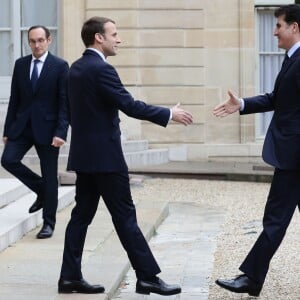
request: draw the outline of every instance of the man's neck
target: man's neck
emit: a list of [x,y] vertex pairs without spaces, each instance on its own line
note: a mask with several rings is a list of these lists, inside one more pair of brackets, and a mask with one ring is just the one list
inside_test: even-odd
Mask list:
[[287,50],[287,53],[290,58],[300,46],[300,41],[296,41],[298,42],[295,42],[291,48]]
[[106,61],[106,58],[102,51],[95,47],[91,46],[86,49],[91,50],[97,53],[97,55],[98,53],[100,57],[105,61]]

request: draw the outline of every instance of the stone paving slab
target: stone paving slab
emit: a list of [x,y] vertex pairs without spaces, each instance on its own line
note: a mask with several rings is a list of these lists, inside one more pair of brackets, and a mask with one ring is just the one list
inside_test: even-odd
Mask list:
[[[151,248],[161,267],[162,273],[158,275],[168,283],[179,283],[182,287],[182,294],[167,297],[169,300],[204,300],[208,299],[209,286],[210,278],[214,260],[214,252],[216,248],[216,240],[225,217],[225,213],[223,209],[212,208],[194,203],[169,203],[169,215],[157,230],[157,234],[151,239],[150,244]],[[134,271],[131,267],[113,298],[113,300],[120,300],[166,299],[166,297],[153,294],[149,295],[140,295],[135,293],[135,286],[136,280]]]

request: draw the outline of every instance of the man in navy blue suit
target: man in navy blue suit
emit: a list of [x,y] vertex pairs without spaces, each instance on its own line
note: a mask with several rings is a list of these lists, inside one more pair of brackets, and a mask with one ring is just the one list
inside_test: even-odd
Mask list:
[[240,267],[243,274],[231,280],[218,279],[215,283],[228,290],[238,293],[247,293],[254,296],[258,296],[261,290],[269,268],[270,261],[283,240],[285,233],[296,208],[300,203],[300,5],[293,4],[280,7],[274,12],[277,20],[274,34],[278,39],[278,46],[286,51],[286,57],[275,82],[273,92],[249,98],[239,99],[233,93],[229,92],[229,100],[217,106],[214,110],[214,114],[219,117],[223,117],[238,111],[242,114],[247,114],[261,112],[274,111],[272,119],[265,138],[263,150],[263,159],[269,164],[275,167],[274,174],[265,209],[263,220],[263,230],[253,247]]
[[[57,175],[59,148],[66,140],[69,121],[66,80],[69,68],[67,62],[51,54],[48,50],[51,40],[50,32],[48,28],[38,25],[28,29],[28,42],[33,54],[18,59],[15,63],[12,79],[11,90],[6,119],[4,126],[3,141],[5,145],[1,160],[1,165],[37,194],[36,200],[29,209],[29,214],[43,208],[43,225],[36,237],[42,239],[51,237],[55,226],[58,201],[58,182]],[[40,159],[41,177],[21,162],[22,158],[33,145]]]
[[143,120],[147,120],[159,125],[166,127],[170,119],[187,125],[192,123],[192,115],[182,109],[177,105],[171,109],[150,105],[134,99],[124,87],[114,67],[106,61],[106,57],[116,55],[118,46],[121,41],[118,35],[115,22],[109,19],[100,17],[93,17],[85,22],[81,32],[82,40],[87,48],[80,59],[73,63],[70,69],[68,81],[68,92],[70,103],[72,133],[68,165],[68,169],[76,172],[76,205],[72,212],[71,219],[66,229],[64,253],[58,288],[59,293],[104,293],[104,287],[100,285],[91,285],[84,280],[81,271],[81,261],[87,229],[96,212],[100,196],[102,198],[112,217],[113,224],[137,276],[136,292],[143,294],[157,293],[164,295],[173,295],[181,292],[180,286],[167,284],[155,275],[161,271],[137,223],[135,207],[131,195],[127,166],[122,152],[119,122],[119,110],[131,117]]

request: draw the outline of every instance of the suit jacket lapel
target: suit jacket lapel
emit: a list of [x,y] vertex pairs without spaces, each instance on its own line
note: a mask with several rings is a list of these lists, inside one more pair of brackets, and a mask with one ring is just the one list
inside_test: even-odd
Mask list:
[[278,90],[281,80],[283,76],[288,70],[291,66],[298,58],[300,55],[300,48],[298,48],[295,52],[282,67],[276,79],[274,87],[274,92],[276,92]]
[[30,69],[32,57],[31,55],[28,55],[24,61],[24,63],[23,61],[24,67],[22,69],[24,73],[22,76],[24,78],[24,82],[25,86],[30,94],[32,93],[32,85],[30,79]]

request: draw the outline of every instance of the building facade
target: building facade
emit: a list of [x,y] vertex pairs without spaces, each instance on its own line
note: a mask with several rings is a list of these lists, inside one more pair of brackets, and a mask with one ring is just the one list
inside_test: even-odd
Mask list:
[[187,160],[192,161],[222,159],[246,160],[259,159],[263,140],[271,115],[267,114],[240,116],[236,114],[223,119],[217,119],[212,114],[213,107],[226,99],[228,88],[241,97],[271,91],[283,57],[283,52],[277,48],[277,41],[273,34],[275,22],[274,9],[279,5],[295,2],[284,0],[163,0],[1,0],[0,21],[0,49],[1,57],[9,57],[0,63],[0,90],[1,112],[5,112],[9,95],[9,88],[14,59],[28,53],[26,37],[26,30],[29,26],[39,23],[47,26],[51,29],[54,40],[50,50],[59,55],[71,63],[80,56],[84,49],[80,36],[81,24],[88,18],[94,16],[105,16],[115,20],[122,43],[117,56],[109,58],[109,62],[115,66],[123,82],[136,99],[141,99],[150,104],[161,105],[170,107],[179,102],[194,115],[194,124],[186,127],[171,122],[166,130],[146,122],[130,119],[121,114],[121,125],[123,137],[128,140],[137,139],[147,139],[152,148],[170,148],[170,160]]

